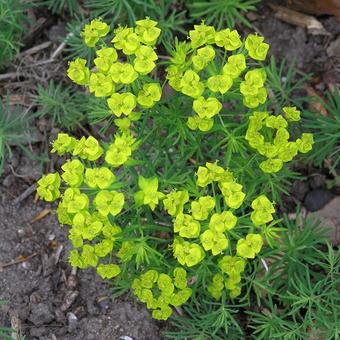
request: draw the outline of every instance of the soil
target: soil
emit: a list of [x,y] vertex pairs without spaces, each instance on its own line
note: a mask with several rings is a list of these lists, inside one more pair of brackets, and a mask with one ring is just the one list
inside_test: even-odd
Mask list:
[[8,189],[0,187],[1,192],[0,205],[0,264],[4,267],[0,272],[0,300],[9,301],[0,311],[0,325],[10,326],[12,320],[20,320],[22,333],[28,339],[63,339],[67,340],[80,339],[144,339],[153,340],[160,339],[159,326],[152,318],[143,305],[134,302],[128,297],[112,301],[110,291],[110,286],[98,277],[93,270],[84,270],[73,273],[67,261],[69,246],[66,236],[66,231],[60,228],[55,215],[51,213],[37,222],[31,221],[42,212],[53,207],[42,202],[35,202],[33,194],[20,205],[13,204],[13,197],[7,193]]
[[[33,161],[22,155],[21,150],[16,150],[6,166],[4,175],[0,179],[0,269],[0,300],[6,300],[7,304],[0,308],[0,326],[18,325],[17,330],[28,339],[66,339],[99,339],[139,339],[162,339],[161,330],[164,325],[153,320],[144,306],[135,302],[129,295],[112,301],[109,283],[100,279],[93,270],[83,270],[73,273],[67,261],[69,247],[66,230],[61,229],[53,212],[53,205],[35,201],[34,192],[17,204],[13,201],[36,182],[42,172],[38,162]],[[340,24],[334,17],[326,16],[318,18],[330,35],[324,36],[309,34],[306,29],[287,24],[275,18],[273,11],[265,2],[251,18],[255,27],[262,33],[271,45],[270,53],[280,60],[284,57],[289,62],[295,61],[299,70],[305,72],[313,72],[317,83],[317,89],[321,91],[340,82],[339,67],[339,50],[335,45],[340,33]],[[304,204],[311,210],[319,210],[338,193],[330,193],[326,188],[327,170],[312,169],[303,169],[307,180],[293,182],[291,195],[285,198],[284,212],[292,211],[298,202]],[[12,91],[12,95],[20,94],[22,101],[27,99],[26,94],[35,82],[42,77],[44,86],[49,79],[59,79],[65,68],[65,62],[60,55],[58,62],[43,69],[35,68],[34,73],[24,74],[27,79],[20,88],[15,79],[3,88]],[[43,41],[52,41],[52,48],[58,46],[58,37],[65,34],[65,23],[52,18],[48,20],[37,36]],[[33,148],[38,156],[45,148],[50,136],[56,132],[48,128],[48,124],[38,121],[37,142]],[[32,222],[40,213],[50,211],[46,216],[36,221]],[[13,65],[8,68],[8,73],[18,69],[19,65]],[[316,195],[314,190],[323,190],[323,195],[319,191]],[[40,57],[44,60],[45,52]]]

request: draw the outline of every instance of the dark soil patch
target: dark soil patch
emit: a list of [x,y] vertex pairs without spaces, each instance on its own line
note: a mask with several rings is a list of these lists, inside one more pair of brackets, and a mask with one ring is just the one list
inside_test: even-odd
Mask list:
[[0,274],[0,299],[9,302],[0,309],[0,325],[10,326],[12,318],[19,318],[22,332],[29,339],[63,339],[67,340],[80,339],[119,339],[125,336],[134,339],[160,339],[158,324],[152,319],[148,311],[141,305],[136,303],[129,299],[120,299],[112,302],[109,285],[98,277],[93,270],[85,270],[79,271],[74,275],[67,261],[69,246],[66,236],[66,230],[61,229],[55,216],[51,214],[37,222],[31,223],[32,219],[45,209],[51,209],[50,205],[40,202],[35,204],[33,194],[20,206],[13,205],[13,197],[3,192],[7,189],[0,187],[1,192],[0,205],[0,262],[3,266],[23,257],[28,257],[28,260],[4,267]]

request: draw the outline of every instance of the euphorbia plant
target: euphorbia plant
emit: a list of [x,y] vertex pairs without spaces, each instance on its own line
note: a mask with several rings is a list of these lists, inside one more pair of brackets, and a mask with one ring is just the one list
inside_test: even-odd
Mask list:
[[[236,300],[242,293],[242,278],[251,268],[250,262],[260,254],[263,247],[272,246],[280,228],[276,227],[275,206],[270,193],[260,186],[256,187],[254,178],[245,178],[244,171],[255,171],[264,182],[271,173],[277,173],[300,152],[309,152],[313,143],[312,135],[304,134],[294,142],[289,139],[288,123],[300,120],[300,112],[294,107],[283,107],[284,115],[272,115],[266,109],[267,91],[265,87],[266,73],[260,62],[265,60],[269,46],[261,36],[251,34],[243,41],[236,30],[226,29],[216,32],[214,27],[202,23],[189,32],[188,41],[176,43],[166,70],[166,79],[164,83],[156,68],[157,55],[155,45],[160,34],[157,22],[147,18],[136,22],[136,27],[117,27],[110,38],[108,25],[97,19],[86,25],[83,34],[85,42],[90,48],[97,48],[93,67],[80,57],[70,63],[67,75],[77,84],[84,85],[97,97],[106,101],[108,116],[115,116],[116,134],[108,141],[99,141],[91,136],[80,140],[61,132],[53,144],[51,151],[66,159],[61,174],[53,173],[45,176],[39,181],[38,194],[48,202],[61,198],[57,211],[59,222],[70,226],[69,235],[73,248],[70,253],[70,265],[81,268],[95,267],[102,278],[115,280],[117,285],[131,288],[135,295],[151,309],[154,318],[166,320],[172,313],[174,308],[207,293],[210,298]],[[238,120],[235,139],[243,153],[237,156],[237,148],[226,156],[222,146],[217,152],[203,155],[200,151],[198,159],[187,158],[194,166],[185,161],[177,166],[189,168],[192,173],[181,183],[174,181],[169,185],[166,162],[158,169],[153,168],[153,159],[163,157],[161,153],[152,153],[144,149],[144,142],[170,104],[174,98],[181,98],[176,110],[182,113],[177,126],[192,143],[197,135],[205,135],[202,145],[195,145],[196,150],[203,150],[205,141],[219,144],[221,135],[225,134],[231,138],[233,131],[230,127]],[[177,93],[162,101],[162,89],[168,83]],[[245,166],[233,162],[244,155],[251,160]],[[175,138],[172,150],[162,150],[165,154],[178,152]],[[159,135],[154,138],[167,139],[166,135]]]

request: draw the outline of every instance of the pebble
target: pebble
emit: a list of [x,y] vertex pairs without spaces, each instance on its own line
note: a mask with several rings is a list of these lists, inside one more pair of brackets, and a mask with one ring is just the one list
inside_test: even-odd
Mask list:
[[40,326],[44,324],[48,324],[54,320],[54,316],[51,312],[48,305],[44,303],[40,303],[36,304],[33,304],[31,310],[28,320],[34,324],[36,326]]
[[79,321],[77,317],[74,313],[70,312],[68,314],[67,312],[68,328],[68,332],[71,333],[76,329],[78,325],[78,321]]
[[310,191],[307,194],[304,201],[304,205],[306,209],[312,212],[319,210],[327,204],[334,196],[332,193],[322,188],[318,188]]

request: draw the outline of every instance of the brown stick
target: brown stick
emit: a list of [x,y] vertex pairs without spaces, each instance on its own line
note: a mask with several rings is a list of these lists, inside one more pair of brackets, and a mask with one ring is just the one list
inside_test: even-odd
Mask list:
[[40,252],[36,252],[28,256],[24,256],[20,257],[17,259],[5,264],[0,265],[0,272],[5,268],[13,265],[28,261],[30,259],[40,254]]

